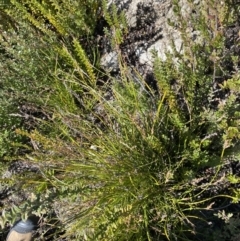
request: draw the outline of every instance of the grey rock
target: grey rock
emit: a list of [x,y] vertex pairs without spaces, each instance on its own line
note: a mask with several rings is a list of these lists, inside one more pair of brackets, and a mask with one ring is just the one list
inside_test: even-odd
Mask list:
[[[155,50],[160,58],[164,60],[166,59],[166,51],[172,52],[171,42],[174,43],[178,51],[182,51],[182,44],[183,44],[180,31],[175,30],[178,24],[174,15],[172,1],[170,0],[109,0],[107,5],[116,4],[120,11],[124,10],[129,27],[129,47],[125,46],[128,50],[125,54],[126,58],[134,55],[139,65],[144,66],[146,71],[152,69],[152,50]],[[117,56],[115,52],[110,52],[101,57],[101,66],[110,70],[118,67]],[[191,10],[187,0],[179,0],[182,14],[186,16]],[[168,19],[176,23],[176,26],[169,26]],[[193,3],[197,6],[200,3],[197,0]],[[139,39],[132,37],[140,35]],[[189,35],[191,35],[191,28],[189,28]],[[138,25],[142,25],[142,29]],[[131,31],[136,31],[132,33]]]
[[101,57],[100,63],[103,68],[109,72],[115,71],[119,68],[118,63],[118,59],[117,52],[113,51],[109,53],[107,53]]

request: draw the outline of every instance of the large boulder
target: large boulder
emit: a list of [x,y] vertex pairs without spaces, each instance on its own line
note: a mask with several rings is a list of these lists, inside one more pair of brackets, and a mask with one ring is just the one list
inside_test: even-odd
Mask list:
[[[138,68],[138,70],[144,69],[145,71],[151,69],[152,65],[152,50],[155,50],[158,54],[158,56],[164,60],[166,57],[166,51],[171,51],[172,49],[171,45],[172,41],[178,51],[181,51],[182,45],[181,33],[176,28],[178,24],[174,14],[172,0],[109,0],[109,6],[114,3],[120,11],[124,11],[126,16],[129,28],[129,32],[120,47],[123,56],[130,65]],[[111,50],[106,53],[102,56],[101,61],[102,66],[110,71],[117,68],[117,55],[115,51]],[[189,5],[186,0],[180,0],[179,3],[183,14],[187,14],[190,10]],[[171,26],[168,24],[168,20],[175,22],[175,26]],[[200,1],[195,1],[193,5],[197,6]],[[189,31],[193,31],[190,28]]]

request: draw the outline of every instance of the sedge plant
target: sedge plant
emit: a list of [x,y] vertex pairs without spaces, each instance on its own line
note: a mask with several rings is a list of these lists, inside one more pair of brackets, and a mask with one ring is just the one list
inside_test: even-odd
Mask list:
[[[218,102],[215,101],[216,76],[224,74],[224,39],[216,24],[210,23],[204,14],[207,6],[213,9],[213,5],[204,3],[198,17],[202,21],[196,21],[188,15],[181,16],[178,4],[174,1],[175,11],[180,24],[180,31],[185,32],[189,21],[199,30],[205,40],[198,42],[183,34],[183,52],[173,51],[167,54],[167,59],[163,61],[153,54],[153,71],[158,90],[152,89],[135,69],[129,67],[122,59],[119,45],[127,32],[125,28],[116,30],[116,25],[120,18],[108,16],[109,28],[105,33],[112,33],[112,44],[118,54],[119,68],[119,78],[108,77],[109,81],[100,86],[96,84],[96,70],[91,64],[76,39],[73,39],[71,48],[63,44],[54,48],[67,63],[67,68],[59,60],[52,75],[57,96],[48,96],[48,103],[51,103],[51,121],[42,121],[43,125],[30,131],[18,129],[17,133],[27,137],[38,147],[23,157],[31,163],[37,164],[39,169],[38,175],[17,177],[22,188],[29,193],[30,198],[20,209],[23,214],[34,212],[45,220],[46,214],[51,213],[65,232],[60,234],[70,240],[136,240],[140,241],[151,240],[191,240],[190,236],[197,233],[196,220],[201,219],[196,214],[198,210],[209,210],[217,198],[221,197],[236,202],[240,201],[236,191],[229,194],[221,193],[211,197],[207,194],[209,189],[216,187],[220,181],[217,175],[222,165],[232,158],[239,160],[239,105],[237,101],[239,93],[239,75],[237,71],[220,83],[218,91],[226,91],[224,98]],[[215,173],[206,184],[198,185],[199,172],[209,167],[215,168]],[[222,16],[216,21],[224,25],[228,21]],[[225,8],[221,7],[214,14],[224,13]],[[73,101],[77,95],[79,105]],[[119,14],[113,9],[113,15]],[[191,8],[193,1],[188,1]],[[57,104],[58,96],[61,105]]]

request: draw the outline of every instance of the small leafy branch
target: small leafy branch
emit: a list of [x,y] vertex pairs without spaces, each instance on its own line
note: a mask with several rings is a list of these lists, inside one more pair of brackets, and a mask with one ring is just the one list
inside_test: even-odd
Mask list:
[[119,13],[117,12],[119,12],[116,5],[112,4],[110,8],[110,10],[107,6],[107,1],[105,0],[103,0],[103,14],[105,19],[110,27],[110,33],[109,31],[106,27],[105,30],[105,34],[107,34],[107,35],[112,42],[112,46],[114,49],[114,47],[119,45],[123,42],[123,38],[126,33],[127,35],[128,29],[127,23],[125,15],[123,11]]

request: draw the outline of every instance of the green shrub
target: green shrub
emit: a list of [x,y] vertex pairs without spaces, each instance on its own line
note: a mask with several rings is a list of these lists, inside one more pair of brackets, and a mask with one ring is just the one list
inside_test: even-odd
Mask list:
[[[230,17],[224,11],[233,13],[226,3],[219,8],[214,9],[214,1],[201,5],[202,9],[196,16],[190,15],[183,17],[180,13],[180,8],[174,0],[176,15],[179,21],[179,29],[183,34],[183,52],[168,53],[166,62],[154,55],[154,74],[158,88],[157,92],[147,85],[138,72],[130,73],[129,67],[122,60],[118,46],[123,40],[123,33],[127,31],[124,27],[114,34],[112,44],[119,53],[120,71],[120,79],[109,77],[109,82],[100,87],[95,83],[98,73],[74,35],[73,41],[60,43],[53,37],[53,48],[48,51],[50,70],[44,64],[39,66],[49,73],[46,84],[52,87],[50,95],[40,95],[40,101],[44,103],[51,116],[50,120],[40,122],[43,124],[29,131],[18,129],[18,135],[27,136],[37,147],[24,157],[31,163],[38,163],[40,175],[19,175],[18,179],[21,187],[28,192],[31,198],[21,206],[19,213],[27,214],[33,212],[46,218],[45,214],[52,213],[60,223],[58,227],[64,227],[66,232],[63,236],[74,240],[191,240],[189,234],[197,232],[195,220],[201,219],[194,211],[211,209],[214,201],[219,197],[238,202],[239,198],[238,190],[209,197],[208,190],[217,186],[219,182],[218,172],[222,166],[231,159],[239,160],[239,72],[232,73],[231,77],[225,78],[224,55],[225,51],[223,34],[216,23],[220,22],[226,28]],[[206,184],[198,185],[199,172],[209,167],[214,167],[215,173]],[[113,33],[120,18],[114,7],[107,20],[110,26],[106,33]],[[199,31],[204,41],[198,43],[185,33],[189,22]],[[208,8],[215,11],[216,17],[210,21],[206,15]],[[139,81],[132,80],[133,73]],[[37,79],[42,76],[37,70]],[[223,95],[218,99],[215,93]],[[40,26],[28,19],[36,27]],[[232,177],[228,181],[239,180]],[[193,7],[191,0],[188,6]],[[41,29],[43,33],[49,30]]]
[[[53,1],[41,5],[39,1],[17,1],[6,1],[0,5],[0,25],[2,30],[0,37],[0,69],[1,77],[0,84],[1,88],[0,93],[1,106],[0,111],[0,117],[1,143],[0,150],[1,165],[0,163],[1,174],[5,176],[2,180],[13,195],[28,196],[32,189],[28,187],[28,189],[20,188],[24,183],[35,178],[33,173],[26,171],[14,174],[7,178],[4,173],[12,161],[21,160],[31,165],[31,163],[26,159],[25,154],[31,152],[34,148],[38,148],[38,144],[31,139],[18,134],[16,129],[20,128],[28,131],[38,129],[50,136],[59,135],[63,130],[58,125],[55,129],[51,124],[51,130],[44,120],[51,122],[51,118],[55,119],[53,112],[57,110],[56,117],[62,112],[68,111],[73,112],[77,110],[76,97],[83,91],[79,88],[75,94],[73,78],[76,83],[83,81],[82,79],[91,80],[91,84],[95,85],[95,80],[94,71],[89,70],[89,61],[82,48],[76,40],[91,34],[95,26],[98,14],[98,1],[76,1],[69,5],[69,2]],[[13,212],[9,211],[14,204],[7,201],[7,196],[1,209],[1,214],[5,215],[2,220],[1,225],[4,225],[8,220],[12,223],[19,217],[17,209]],[[45,11],[51,9],[51,16]],[[75,38],[74,45],[72,43],[72,38]],[[55,9],[60,4],[62,8]],[[90,14],[91,18],[85,19]],[[73,35],[73,29],[75,29],[75,35]],[[16,203],[18,207],[22,203]],[[68,16],[64,13],[69,12]],[[37,11],[39,15],[35,15]],[[60,26],[63,22],[64,26]],[[79,10],[75,11],[77,7]]]
[[92,33],[98,19],[100,3],[95,0],[71,1],[70,0],[64,1],[57,0],[47,1],[31,0],[27,1],[15,0],[5,1],[4,8],[4,12],[9,16],[15,18],[20,16],[21,18],[26,20],[30,23],[37,29],[41,32],[48,35],[58,35],[58,37],[72,36],[79,37],[83,35]]

